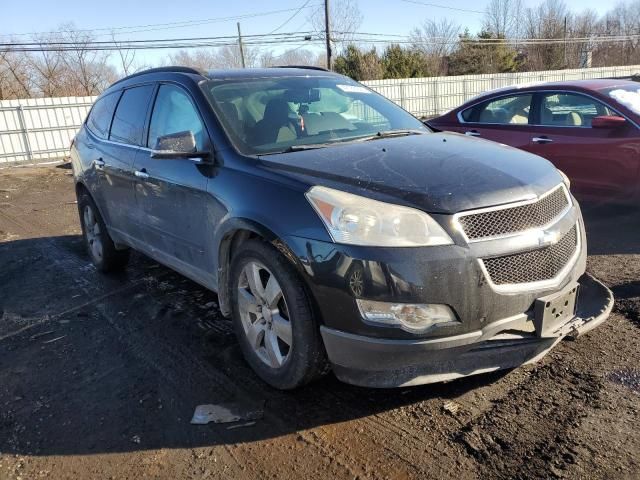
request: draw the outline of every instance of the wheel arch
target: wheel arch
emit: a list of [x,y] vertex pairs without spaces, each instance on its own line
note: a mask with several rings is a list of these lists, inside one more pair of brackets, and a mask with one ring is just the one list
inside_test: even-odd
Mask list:
[[231,298],[230,267],[234,254],[243,243],[251,239],[259,239],[270,244],[280,252],[300,274],[301,267],[296,256],[286,243],[270,229],[259,223],[248,219],[236,218],[229,221],[220,237],[218,245],[218,259],[217,278],[218,302],[222,314],[226,317],[231,316]]

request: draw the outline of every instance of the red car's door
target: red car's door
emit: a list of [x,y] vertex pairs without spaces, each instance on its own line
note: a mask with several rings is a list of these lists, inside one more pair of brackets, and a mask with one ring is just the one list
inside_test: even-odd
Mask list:
[[607,106],[588,96],[577,93],[557,92],[541,92],[535,96],[535,126],[531,126],[531,131],[529,150],[549,160],[570,178],[573,192],[584,198],[604,200],[632,195],[637,192],[640,160],[640,136],[637,128],[629,122],[617,127],[596,128],[591,126],[594,117],[616,115]]
[[513,94],[492,99],[465,109],[459,113],[456,123],[445,124],[435,124],[439,128],[450,131],[454,131],[468,135],[494,141],[525,150],[529,148],[530,140],[530,134],[528,126],[531,110],[533,94]]

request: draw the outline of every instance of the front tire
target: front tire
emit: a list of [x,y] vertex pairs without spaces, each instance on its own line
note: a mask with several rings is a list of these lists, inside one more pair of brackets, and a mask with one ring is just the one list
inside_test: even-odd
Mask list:
[[78,206],[83,236],[90,258],[97,269],[105,273],[124,270],[128,262],[130,253],[129,249],[123,250],[118,250],[110,236],[100,213],[91,197],[86,192],[82,192],[78,199]]
[[246,361],[265,382],[276,388],[284,390],[293,389],[312,381],[327,370],[327,361],[318,326],[314,319],[307,294],[296,272],[285,258],[273,247],[258,240],[249,240],[243,244],[233,258],[231,268],[232,304],[234,329]]

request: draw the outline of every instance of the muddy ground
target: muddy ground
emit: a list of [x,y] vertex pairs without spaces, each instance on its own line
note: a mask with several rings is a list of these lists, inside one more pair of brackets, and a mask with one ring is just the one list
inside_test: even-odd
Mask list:
[[[82,247],[70,170],[58,167],[0,169],[0,478],[167,478],[372,478],[376,479],[443,478],[640,478],[640,221],[635,211],[600,207],[585,208],[590,240],[589,270],[608,284],[617,295],[616,311],[605,325],[575,342],[564,342],[539,364],[504,373],[484,375],[443,384],[384,391],[346,386],[331,376],[298,391],[286,394],[266,387],[243,362],[228,321],[218,314],[215,295],[137,253],[126,273],[109,277],[96,273]],[[229,401],[249,406],[264,400],[264,418],[229,430],[229,424],[190,425],[196,405]]]

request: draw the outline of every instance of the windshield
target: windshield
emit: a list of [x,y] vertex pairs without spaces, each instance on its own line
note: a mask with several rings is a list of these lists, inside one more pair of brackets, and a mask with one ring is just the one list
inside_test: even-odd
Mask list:
[[640,87],[634,86],[619,86],[607,90],[608,95],[619,103],[627,107],[636,114],[640,115]]
[[239,150],[244,154],[257,155],[287,151],[319,144],[323,146],[370,137],[380,132],[411,130],[427,133],[428,129],[417,119],[390,101],[348,78],[320,77],[290,77],[222,80],[211,80],[201,84],[228,135]]

